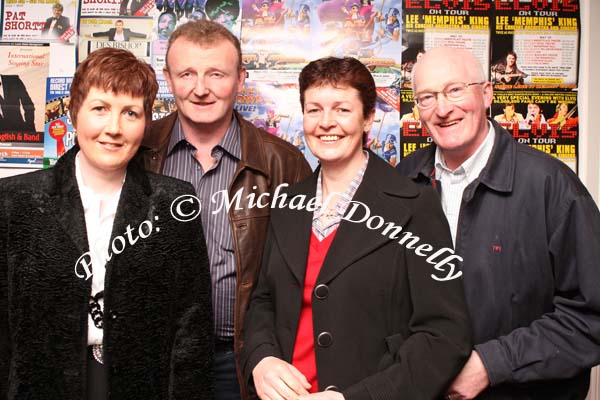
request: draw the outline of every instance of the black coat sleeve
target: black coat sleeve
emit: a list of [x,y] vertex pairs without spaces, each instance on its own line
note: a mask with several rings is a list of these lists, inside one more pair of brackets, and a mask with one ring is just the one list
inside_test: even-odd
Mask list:
[[[481,357],[493,386],[506,382],[515,383],[558,379],[571,377],[595,366],[600,361],[600,212],[590,195],[586,192],[573,198],[569,198],[548,208],[549,225],[553,227],[549,236],[549,248],[553,266],[555,293],[553,300],[554,309],[535,320],[527,326],[516,329],[508,334],[475,346],[476,350]],[[567,185],[557,186],[549,199],[559,199],[565,195]]]
[[7,251],[6,247],[8,242],[7,237],[8,233],[6,212],[7,206],[5,198],[5,188],[0,181],[0,398],[7,399],[8,376],[11,357],[10,342],[10,336],[8,318],[8,272]]
[[252,383],[252,372],[258,363],[265,357],[271,356],[282,358],[281,350],[278,342],[275,336],[275,310],[271,292],[267,277],[269,261],[274,245],[274,239],[271,225],[269,223],[269,229],[263,254],[263,261],[258,281],[250,300],[250,305],[245,317],[244,332],[244,345],[240,360],[243,375],[246,381]]
[[[174,261],[179,263],[176,288],[177,293],[175,302],[176,316],[175,335],[171,353],[170,372],[170,393],[169,400],[212,399],[214,387],[213,365],[214,360],[213,319],[212,314],[211,281],[208,254],[199,216],[194,220],[186,222],[174,221],[173,226],[178,230],[181,241],[175,244],[178,248],[177,257]],[[189,189],[190,195],[194,192],[190,184]]]

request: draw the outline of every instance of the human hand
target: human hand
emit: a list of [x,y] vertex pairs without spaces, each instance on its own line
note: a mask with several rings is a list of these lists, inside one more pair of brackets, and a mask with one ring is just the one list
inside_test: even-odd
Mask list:
[[466,400],[473,399],[485,389],[489,386],[490,382],[486,369],[477,352],[472,351],[471,355],[461,371],[447,390],[445,399],[450,400]]
[[297,399],[299,395],[308,395],[308,390],[311,386],[304,375],[292,365],[278,358],[269,356],[262,359],[255,367],[252,372],[254,382],[259,398],[264,400]]
[[322,391],[324,392],[312,393],[314,394],[303,395],[298,397],[298,400],[345,400],[344,396],[340,393],[335,391]]

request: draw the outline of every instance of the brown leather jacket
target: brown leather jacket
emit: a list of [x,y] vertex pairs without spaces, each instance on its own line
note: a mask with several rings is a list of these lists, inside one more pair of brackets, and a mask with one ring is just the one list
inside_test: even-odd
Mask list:
[[[262,193],[268,192],[272,194],[279,184],[286,183],[293,184],[311,175],[311,170],[302,153],[292,145],[256,127],[236,113],[241,130],[241,140],[242,156],[228,190],[230,198],[243,187],[243,200],[250,193],[255,192],[257,196]],[[239,366],[239,356],[243,343],[243,332],[244,318],[248,305],[250,296],[257,281],[262,260],[262,254],[267,232],[270,208],[248,207],[248,201],[241,201],[239,210],[234,206],[229,208],[229,215],[235,250],[237,283],[234,316],[234,345],[238,374],[243,400],[248,398],[247,384],[243,380]],[[177,118],[177,113],[173,113],[152,123],[150,130],[146,135],[138,154],[139,159],[147,170],[160,173],[163,169],[171,133]],[[251,188],[257,186],[256,191]]]

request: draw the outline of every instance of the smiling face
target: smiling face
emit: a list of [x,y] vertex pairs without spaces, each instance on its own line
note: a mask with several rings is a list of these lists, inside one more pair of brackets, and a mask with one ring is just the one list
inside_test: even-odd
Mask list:
[[119,21],[115,23],[116,32],[118,33],[122,33],[123,31],[124,22]]
[[77,133],[77,141],[80,148],[80,160],[88,171],[92,170],[98,173],[124,173],[129,162],[138,150],[144,135],[146,118],[144,111],[144,97],[134,97],[124,94],[117,94],[92,87],[82,103],[78,112],[75,128]]
[[164,69],[164,74],[175,99],[180,118],[183,124],[194,125],[202,130],[226,130],[230,123],[238,91],[245,81],[245,70],[238,67],[238,54],[233,44],[226,40],[211,45],[201,46],[181,36],[173,42],[169,50],[167,62],[168,68]]
[[360,98],[358,90],[350,87],[334,87],[330,85],[308,87],[304,93],[304,112],[303,123],[306,142],[312,152],[319,160],[323,168],[339,166],[346,166],[350,168],[356,166],[360,167],[360,163],[364,160],[362,150],[363,134],[371,129],[375,113],[373,109],[365,118],[363,110],[363,104]]
[[[437,104],[430,108],[425,109],[419,108],[420,118],[435,142],[443,152],[448,167],[454,169],[459,166],[474,153],[485,138],[488,131],[488,123],[486,117],[486,109],[492,104],[493,92],[490,81],[480,85],[473,85],[465,89],[465,95],[459,102],[451,102],[442,94],[437,94]],[[413,85],[413,89],[416,96],[426,92],[440,92],[451,83],[468,83],[485,81],[481,67],[479,63],[469,51],[445,48],[438,48],[427,52],[415,66]]]
[[506,105],[504,109],[504,113],[506,117],[506,119],[512,119],[515,113],[515,110],[513,105]]

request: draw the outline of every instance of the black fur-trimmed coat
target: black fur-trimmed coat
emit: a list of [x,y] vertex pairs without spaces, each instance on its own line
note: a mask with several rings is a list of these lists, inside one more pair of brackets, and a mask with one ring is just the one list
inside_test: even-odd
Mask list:
[[[104,326],[105,363],[108,369],[110,400],[213,399],[213,356],[211,286],[206,248],[199,217],[191,222],[179,222],[172,217],[170,210],[171,202],[180,195],[194,193],[192,186],[179,180],[144,172],[132,162],[129,166],[114,222],[111,243],[119,234],[127,242],[125,249],[106,263]],[[0,399],[81,400],[86,398],[87,309],[92,279],[78,278],[74,270],[78,258],[88,250],[84,212],[75,176],[75,147],[64,155],[53,168],[0,180],[0,329]],[[139,237],[138,228],[145,221],[152,221],[152,232],[145,238]],[[128,224],[136,241],[131,245],[127,236]],[[146,222],[142,231],[145,236],[149,230]]]

